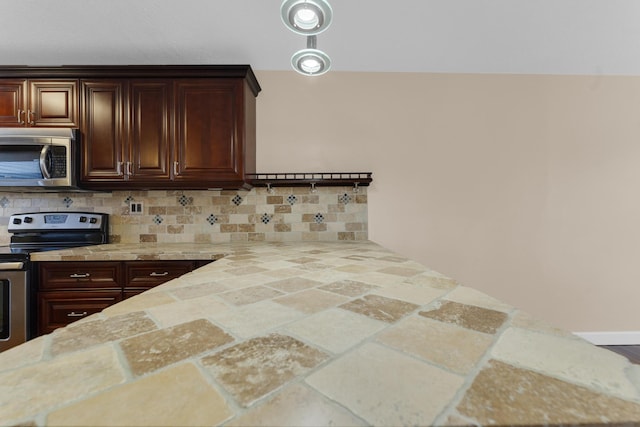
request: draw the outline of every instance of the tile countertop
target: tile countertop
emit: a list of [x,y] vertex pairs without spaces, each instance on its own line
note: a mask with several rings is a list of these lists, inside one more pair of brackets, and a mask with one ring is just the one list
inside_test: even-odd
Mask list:
[[180,244],[170,245],[110,245],[38,254],[36,260],[222,258],[195,271],[111,307],[97,314],[0,354],[0,422],[4,425],[298,425],[407,425],[640,424],[640,366],[631,364],[623,357],[539,321],[518,310],[370,242],[213,244],[209,245]]

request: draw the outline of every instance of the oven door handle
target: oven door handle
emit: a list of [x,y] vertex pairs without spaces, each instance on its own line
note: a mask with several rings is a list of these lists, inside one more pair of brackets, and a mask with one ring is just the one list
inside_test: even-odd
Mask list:
[[24,268],[24,262],[2,262],[4,263],[0,263],[0,271],[19,270],[23,270]]

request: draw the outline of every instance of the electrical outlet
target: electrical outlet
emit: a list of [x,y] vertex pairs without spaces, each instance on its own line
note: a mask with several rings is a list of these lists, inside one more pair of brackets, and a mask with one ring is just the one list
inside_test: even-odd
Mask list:
[[130,214],[133,215],[142,215],[143,213],[143,203],[141,202],[136,202],[132,201],[131,203],[130,201]]

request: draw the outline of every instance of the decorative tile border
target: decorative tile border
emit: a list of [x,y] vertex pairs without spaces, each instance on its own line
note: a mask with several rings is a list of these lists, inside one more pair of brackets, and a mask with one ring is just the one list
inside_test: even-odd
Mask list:
[[[0,244],[7,244],[10,238],[7,229],[10,214],[43,211],[92,211],[110,214],[110,238],[113,243],[163,242],[187,242],[212,243],[238,241],[315,241],[368,240],[368,215],[366,188],[360,187],[356,193],[352,187],[317,187],[312,191],[306,187],[279,187],[270,189],[258,187],[248,191],[183,191],[179,190],[143,191],[126,191],[107,193],[42,193],[36,194],[0,193]],[[142,214],[131,215],[128,204],[133,201],[140,202],[145,206]]]

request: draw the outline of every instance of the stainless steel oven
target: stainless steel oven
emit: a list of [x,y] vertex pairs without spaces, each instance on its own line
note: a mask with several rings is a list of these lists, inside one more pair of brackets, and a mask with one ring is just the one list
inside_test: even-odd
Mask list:
[[0,260],[0,352],[20,344],[26,341],[29,336],[29,291],[27,262],[19,256],[12,259]]
[[36,263],[30,261],[30,253],[44,251],[101,244],[108,243],[108,214],[91,212],[36,212],[11,215],[9,220],[8,231],[12,234],[9,246],[0,247],[0,318],[2,322],[0,334],[0,352],[23,343],[33,337],[36,321],[36,303],[37,281],[34,273]]

